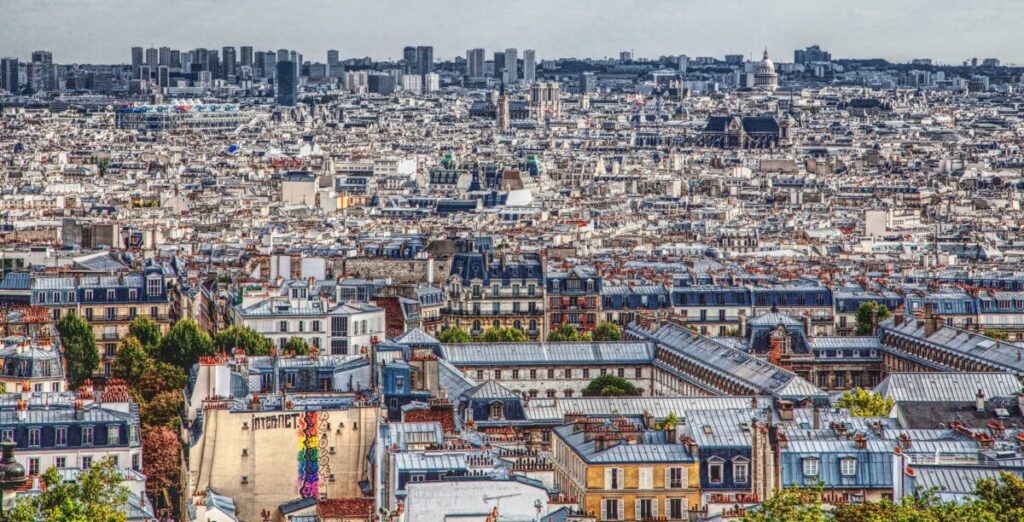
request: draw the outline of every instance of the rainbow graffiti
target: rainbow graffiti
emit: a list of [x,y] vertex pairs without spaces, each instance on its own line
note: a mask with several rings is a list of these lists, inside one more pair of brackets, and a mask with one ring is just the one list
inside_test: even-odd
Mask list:
[[303,413],[300,417],[298,427],[299,437],[299,445],[297,457],[298,463],[298,492],[302,498],[319,498],[320,459],[319,412],[311,411]]

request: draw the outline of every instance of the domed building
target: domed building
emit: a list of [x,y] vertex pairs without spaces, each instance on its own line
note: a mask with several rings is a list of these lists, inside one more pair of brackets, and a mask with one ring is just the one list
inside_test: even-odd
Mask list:
[[770,92],[774,92],[778,87],[778,76],[773,62],[769,57],[766,48],[762,60],[758,65],[754,77],[754,88]]

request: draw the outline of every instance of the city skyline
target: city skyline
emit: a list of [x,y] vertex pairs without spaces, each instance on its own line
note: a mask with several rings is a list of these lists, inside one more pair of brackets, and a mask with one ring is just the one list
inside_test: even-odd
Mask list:
[[[750,7],[739,1],[720,2],[655,0],[644,2],[566,1],[551,5],[535,0],[507,4],[445,0],[408,5],[390,0],[370,4],[313,0],[304,4],[304,9],[283,11],[281,2],[261,0],[251,2],[186,0],[169,5],[152,1],[131,2],[118,0],[72,3],[56,0],[13,3],[9,28],[0,35],[0,55],[22,57],[37,49],[51,50],[58,63],[128,63],[130,46],[188,48],[250,45],[258,49],[294,48],[313,61],[321,61],[329,49],[340,49],[342,59],[368,56],[375,59],[400,59],[404,45],[433,45],[438,61],[465,55],[466,50],[481,47],[490,51],[508,48],[536,49],[538,59],[568,57],[616,57],[620,51],[633,51],[636,57],[656,58],[663,55],[718,56],[736,52],[755,59],[764,47],[781,61],[790,61],[793,50],[817,43],[839,58],[882,58],[900,62],[929,57],[940,63],[957,64],[972,57],[1001,59],[1005,63],[1024,63],[1024,53],[1016,44],[1013,20],[1024,18],[1024,4],[1004,5],[992,0],[971,3],[908,1],[892,6],[878,0],[851,5],[794,0]],[[635,31],[623,28],[645,26],[640,39]],[[226,17],[237,23],[223,24]]]

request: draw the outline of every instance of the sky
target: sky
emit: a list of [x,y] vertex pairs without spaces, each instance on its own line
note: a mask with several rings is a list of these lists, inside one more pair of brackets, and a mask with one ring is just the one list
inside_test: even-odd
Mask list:
[[504,48],[536,49],[538,59],[564,57],[611,57],[629,49],[639,57],[686,54],[692,57],[741,54],[758,58],[765,46],[777,62],[792,61],[792,50],[817,43],[838,58],[884,58],[900,62],[922,57],[956,65],[971,57],[1000,59],[1005,63],[1024,63],[1024,37],[1019,26],[1024,19],[1024,0],[288,0],[0,0],[3,21],[0,33],[0,55],[27,59],[32,50],[51,50],[56,63],[130,63],[130,46],[184,48],[251,45],[258,50],[295,49],[307,60],[326,61],[327,49],[340,49],[342,57],[400,58],[405,45],[434,45],[436,60],[464,56],[468,48],[483,47],[490,53]]

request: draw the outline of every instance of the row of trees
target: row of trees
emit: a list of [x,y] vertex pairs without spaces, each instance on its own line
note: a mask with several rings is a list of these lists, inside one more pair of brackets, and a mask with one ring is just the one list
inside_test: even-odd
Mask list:
[[758,510],[742,518],[746,522],[932,522],[971,521],[982,522],[1018,522],[1024,519],[1024,480],[1011,473],[1002,472],[999,478],[988,478],[979,480],[976,485],[975,498],[961,504],[941,501],[933,492],[921,492],[898,503],[887,500],[854,504],[840,504],[828,509],[821,504],[822,486],[785,489],[763,503]]
[[[622,336],[622,330],[618,325],[608,322],[602,322],[591,332],[581,332],[569,324],[564,324],[551,331],[546,339],[550,342],[585,341],[619,341]],[[491,327],[485,329],[478,340],[482,342],[525,342],[529,339],[522,330],[512,327]],[[439,342],[447,344],[462,343],[468,343],[474,340],[468,331],[462,328],[451,326],[443,329],[438,337]]]

